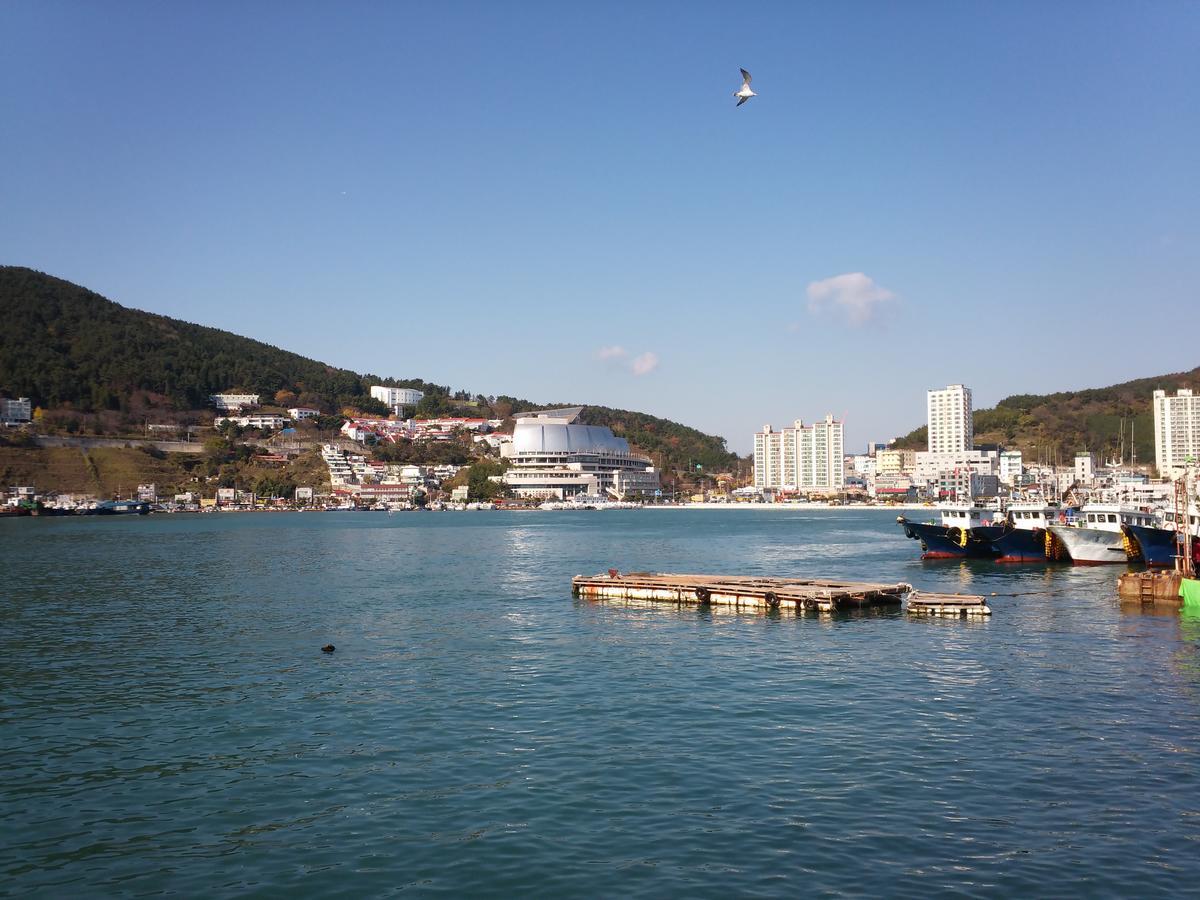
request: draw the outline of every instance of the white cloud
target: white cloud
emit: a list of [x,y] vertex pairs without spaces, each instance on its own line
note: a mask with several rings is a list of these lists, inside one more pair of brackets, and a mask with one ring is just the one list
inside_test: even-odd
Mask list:
[[653,352],[647,351],[631,358],[630,352],[620,345],[603,346],[595,351],[595,358],[608,364],[609,366],[627,370],[636,376],[642,376],[650,373],[657,369],[660,361],[658,356]]
[[895,294],[861,272],[843,274],[809,284],[807,288],[808,306],[811,313],[818,314],[829,308],[844,311],[851,325],[860,327],[875,316],[880,306],[895,299]]
[[630,364],[631,371],[637,376],[642,376],[650,373],[657,369],[659,365],[659,358],[655,353],[647,351],[641,354],[632,360]]

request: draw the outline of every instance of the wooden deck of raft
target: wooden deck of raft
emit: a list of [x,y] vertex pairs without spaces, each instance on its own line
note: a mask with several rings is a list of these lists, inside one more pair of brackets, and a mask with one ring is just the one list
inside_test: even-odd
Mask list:
[[572,581],[572,595],[592,599],[620,599],[800,611],[812,610],[827,612],[876,606],[899,605],[908,597],[907,611],[914,615],[985,616],[991,613],[982,596],[917,592],[907,583],[877,583],[795,578],[743,577],[662,573],[619,573],[611,570],[607,573],[593,576],[576,576]]

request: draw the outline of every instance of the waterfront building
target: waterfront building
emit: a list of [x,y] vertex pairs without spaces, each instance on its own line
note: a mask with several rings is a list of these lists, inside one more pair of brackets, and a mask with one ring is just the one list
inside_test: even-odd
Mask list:
[[937,483],[941,474],[959,469],[968,469],[982,475],[995,475],[998,470],[998,451],[969,450],[965,451],[934,453],[923,451],[916,452],[913,473],[913,481],[919,485],[933,486]]
[[423,392],[413,389],[388,387],[380,385],[375,385],[370,388],[371,397],[380,401],[392,408],[396,415],[401,415],[403,406],[416,406],[424,397]]
[[260,394],[244,394],[222,393],[210,395],[210,400],[217,409],[224,411],[238,411],[247,407],[255,407],[260,405]]
[[649,458],[632,452],[626,439],[615,436],[608,427],[579,424],[582,406],[520,413],[516,420],[512,442],[501,446],[502,456],[511,463],[503,477],[503,483],[519,497],[564,499],[580,494],[621,498],[633,495],[652,495],[660,490],[659,474]]
[[769,424],[754,436],[754,486],[759,489],[775,488],[784,491],[806,492],[810,491],[835,492],[845,488],[845,472],[843,456],[843,423],[834,421],[833,415],[827,415],[823,421],[806,426],[802,420],[796,420],[792,427],[775,432]]
[[876,476],[888,475],[911,474],[915,466],[916,452],[912,450],[892,449],[884,449],[877,452],[876,457]]
[[973,449],[973,426],[972,395],[970,389],[959,383],[942,389],[927,391],[928,452],[935,453],[969,451]]
[[1174,477],[1181,473],[1188,464],[1200,460],[1200,396],[1194,394],[1191,389],[1179,389],[1174,397],[1169,397],[1164,389],[1153,391],[1153,398],[1156,464],[1159,475],[1165,477]]
[[894,473],[878,475],[868,487],[868,493],[877,499],[884,500],[904,500],[910,497],[913,485],[911,478],[904,474]]
[[22,397],[15,399],[0,399],[0,424],[7,425],[19,425],[29,423],[32,419],[32,406],[29,398]]

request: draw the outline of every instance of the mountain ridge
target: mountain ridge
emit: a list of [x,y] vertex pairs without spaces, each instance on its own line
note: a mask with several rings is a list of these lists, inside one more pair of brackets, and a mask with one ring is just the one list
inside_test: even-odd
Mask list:
[[[182,415],[209,410],[210,394],[241,389],[272,399],[285,396],[335,415],[345,408],[380,413],[379,404],[368,395],[371,383],[419,389],[427,395],[417,413],[436,415],[472,407],[501,419],[523,410],[553,406],[504,395],[476,397],[416,378],[379,378],[315,360],[253,338],[125,306],[70,281],[26,267],[0,265],[0,299],[6,312],[5,328],[0,329],[0,389],[14,396],[29,396],[37,406],[65,407],[84,416],[107,412],[127,420],[140,414],[170,412]],[[659,416],[589,404],[571,403],[585,407],[584,422],[610,425],[665,469],[682,469],[697,462],[710,471],[735,467],[738,458],[725,447],[725,439]]]

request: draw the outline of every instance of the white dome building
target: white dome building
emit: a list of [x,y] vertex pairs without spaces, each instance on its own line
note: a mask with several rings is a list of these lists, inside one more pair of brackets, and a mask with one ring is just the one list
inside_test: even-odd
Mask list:
[[633,453],[625,439],[615,436],[608,427],[578,424],[581,407],[518,413],[512,442],[502,450],[512,464],[504,476],[504,483],[520,497],[565,499],[581,494],[622,498],[635,494],[652,494],[660,488],[659,475],[649,458]]

